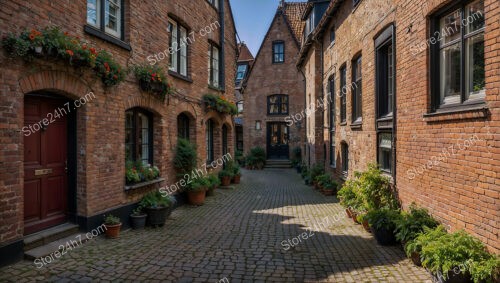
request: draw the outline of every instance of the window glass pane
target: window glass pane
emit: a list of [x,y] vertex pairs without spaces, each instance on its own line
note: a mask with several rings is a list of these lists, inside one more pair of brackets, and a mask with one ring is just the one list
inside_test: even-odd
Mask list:
[[133,133],[134,128],[133,119],[133,112],[131,111],[127,111],[126,113],[126,117],[125,138],[125,144],[126,156],[126,160],[134,160],[133,151],[134,146]]
[[440,42],[441,45],[451,42],[455,40],[459,40],[461,35],[461,14],[460,9],[458,9],[440,19],[440,30],[435,33],[435,40],[441,39]]
[[139,112],[138,117],[138,126],[139,124],[141,128],[140,131],[140,136],[138,137],[138,141],[137,141],[141,148],[138,159],[142,160],[144,164],[148,164],[149,162],[149,142],[150,144],[149,137],[149,120],[147,116]]
[[247,67],[246,65],[239,65],[237,71],[237,80],[242,80],[245,76],[246,71]]
[[105,2],[105,20],[106,32],[110,33],[116,36],[120,36],[120,28],[119,30],[121,18],[120,9],[120,4],[121,0],[104,0]]
[[482,0],[480,1],[476,1],[470,4],[466,7],[464,24],[466,24],[466,33],[470,33],[480,29],[484,27],[485,20],[484,15],[484,1]]
[[219,85],[219,52],[218,48],[214,46],[213,49],[213,57],[212,64],[213,74],[213,78],[212,85],[218,87]]
[[184,27],[180,27],[180,37],[182,44],[181,42],[180,51],[180,68],[179,73],[182,75],[186,76],[187,74],[187,31]]
[[392,170],[392,134],[388,133],[383,133],[379,135],[379,161],[381,169],[385,171],[391,172]]
[[387,102],[386,100],[388,112],[387,114],[392,114],[393,110],[392,108],[392,104],[394,92],[394,68],[393,51],[393,47],[391,43],[387,48]]
[[461,53],[460,42],[452,45],[441,50],[440,59],[440,63],[441,77],[440,81],[441,85],[441,103],[460,103],[461,81]]
[[100,23],[99,24],[100,18],[100,0],[87,0],[87,23],[94,26],[99,27]]
[[484,35],[485,34],[481,33],[473,37],[466,39],[466,95],[467,99],[484,98],[485,92],[485,72],[484,49]]
[[176,22],[171,21],[173,22],[169,22],[169,30],[171,34],[170,50],[172,50],[170,56],[170,70],[175,71],[177,71],[178,65],[178,51],[177,53],[178,45],[178,31]]

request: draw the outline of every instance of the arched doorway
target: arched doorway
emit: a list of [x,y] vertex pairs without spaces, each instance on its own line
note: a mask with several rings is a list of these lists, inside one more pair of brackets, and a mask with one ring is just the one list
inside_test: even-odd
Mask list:
[[76,111],[69,100],[60,96],[49,94],[30,94],[25,96],[24,103],[24,126],[22,130],[24,138],[24,234],[30,234],[67,222],[69,214],[76,212],[76,197],[75,193],[76,179],[76,121],[75,117]]
[[228,129],[227,125],[224,124],[222,127],[222,154],[225,155],[229,152],[228,145]]

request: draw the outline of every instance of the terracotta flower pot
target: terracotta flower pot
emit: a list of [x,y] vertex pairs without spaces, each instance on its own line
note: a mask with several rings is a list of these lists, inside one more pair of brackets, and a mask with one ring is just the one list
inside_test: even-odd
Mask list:
[[206,196],[206,192],[205,190],[201,190],[201,191],[194,192],[192,191],[188,192],[188,200],[191,205],[195,205],[199,206],[204,204]]
[[225,177],[221,177],[221,186],[226,187],[230,185],[231,183],[231,177],[229,176],[223,176]]
[[369,224],[367,220],[363,220],[362,224],[364,229],[368,232],[370,233],[371,231]]
[[120,223],[121,224],[111,225],[105,224],[106,229],[105,233],[108,238],[118,238],[119,236],[120,231],[122,224]]
[[348,208],[345,209],[346,213],[346,214],[348,218],[352,218],[352,213],[350,209]]
[[240,181],[241,175],[235,175],[232,180],[232,183],[236,184],[240,184]]

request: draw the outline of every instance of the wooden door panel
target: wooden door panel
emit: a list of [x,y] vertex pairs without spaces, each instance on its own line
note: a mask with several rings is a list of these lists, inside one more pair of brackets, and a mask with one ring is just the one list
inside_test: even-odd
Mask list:
[[24,214],[25,222],[30,222],[40,220],[41,202],[41,179],[35,179],[30,181],[25,181],[24,186],[24,203],[25,201],[24,210]]
[[46,189],[43,194],[45,199],[43,200],[46,204],[46,211],[48,217],[55,214],[61,214],[65,209],[64,205],[65,201],[63,197],[65,194],[64,190],[65,178],[62,176],[55,176],[53,177],[47,178],[47,182]]
[[67,198],[67,177],[66,173],[67,151],[67,117],[62,116],[57,118],[53,117],[55,109],[64,106],[64,100],[39,97],[26,96],[25,101],[25,118],[24,125],[27,127],[42,123],[46,118],[44,127],[36,127],[37,131],[33,131],[28,135],[24,137],[24,169],[25,173],[24,186],[24,233],[29,234],[66,222]]

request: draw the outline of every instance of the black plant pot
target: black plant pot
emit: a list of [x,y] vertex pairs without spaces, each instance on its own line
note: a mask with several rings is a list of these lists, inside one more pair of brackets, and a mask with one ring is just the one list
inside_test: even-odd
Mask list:
[[371,227],[377,241],[380,245],[384,246],[388,246],[397,244],[397,241],[394,232],[385,228],[376,229],[373,227]]
[[[456,273],[455,273],[454,269],[453,269],[448,272],[448,279],[444,279],[441,272],[438,272],[438,274],[433,274],[434,280],[434,282],[443,283],[471,283],[473,282],[471,278],[471,276],[469,272],[463,273],[464,272]],[[456,270],[458,271],[458,267]]]
[[162,227],[165,223],[166,220],[171,213],[172,209],[169,207],[162,207],[160,208],[147,208],[148,219],[147,220],[149,226],[158,227],[158,226]]
[[131,225],[133,229],[143,229],[145,226],[146,222],[147,214],[143,214],[145,215],[138,215],[140,216],[133,215],[129,216],[131,217]]
[[300,173],[298,174],[302,173],[302,169],[301,166],[296,166],[296,169],[297,173]]

